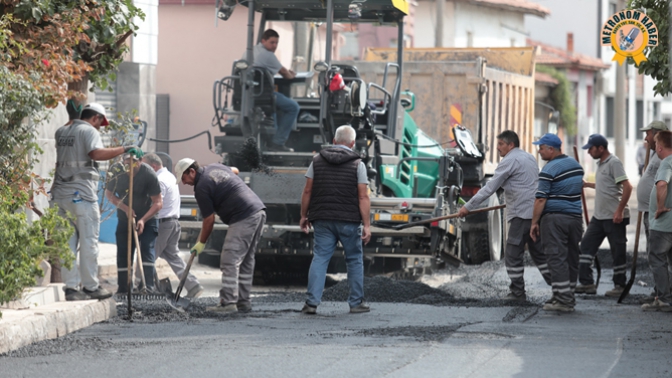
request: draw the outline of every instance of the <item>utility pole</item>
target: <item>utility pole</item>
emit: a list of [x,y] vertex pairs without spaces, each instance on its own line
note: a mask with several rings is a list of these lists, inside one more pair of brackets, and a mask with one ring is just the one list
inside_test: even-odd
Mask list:
[[436,0],[436,18],[435,41],[435,47],[444,47],[443,39],[444,31],[443,25],[445,9],[445,0]]
[[[626,140],[625,136],[626,130],[626,113],[625,86],[626,75],[625,71],[627,60],[621,65],[617,63],[616,70],[616,78],[614,110],[615,111],[614,118],[614,134],[615,154],[621,161],[625,161],[625,144]],[[625,0],[619,0],[617,10],[625,9]]]

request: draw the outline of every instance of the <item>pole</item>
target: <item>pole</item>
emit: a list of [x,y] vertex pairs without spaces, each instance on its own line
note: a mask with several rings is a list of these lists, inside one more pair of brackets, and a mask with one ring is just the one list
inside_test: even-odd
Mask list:
[[[626,128],[626,111],[625,84],[626,76],[625,65],[625,61],[623,65],[617,64],[616,67],[616,87],[614,109],[615,113],[614,118],[614,136],[615,154],[623,161],[625,161],[625,146],[626,140],[625,136]],[[625,8],[625,0],[619,0],[617,9],[620,10]],[[629,109],[632,111],[635,109]]]
[[435,47],[443,47],[443,39],[444,29],[443,25],[445,9],[445,0],[436,0],[436,18],[435,41]]
[[134,159],[131,155],[129,166],[129,201],[127,217],[128,218],[127,227],[127,263],[128,267],[127,278],[127,302],[128,307],[127,311],[129,319],[132,319],[132,299],[131,301],[132,293],[132,241],[133,211],[133,168]]

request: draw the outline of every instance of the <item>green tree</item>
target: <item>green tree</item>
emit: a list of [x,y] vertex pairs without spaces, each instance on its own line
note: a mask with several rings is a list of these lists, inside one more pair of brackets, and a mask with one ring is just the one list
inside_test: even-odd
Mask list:
[[[672,92],[670,85],[669,48],[668,50],[669,32],[669,5],[668,0],[630,0],[628,4],[628,8],[633,9],[643,9],[648,17],[655,23],[658,30],[658,46],[645,48],[645,53],[647,60],[642,62],[638,67],[639,73],[649,76],[657,81],[653,88],[655,93],[664,96]],[[628,59],[628,64],[634,64],[633,59]]]

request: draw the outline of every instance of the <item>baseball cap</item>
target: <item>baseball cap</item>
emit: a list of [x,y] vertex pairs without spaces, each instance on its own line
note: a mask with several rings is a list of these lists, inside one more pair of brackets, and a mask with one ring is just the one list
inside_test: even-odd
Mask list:
[[656,130],[660,130],[663,131],[668,130],[668,128],[666,124],[662,121],[656,120],[657,121],[652,121],[650,124],[645,127],[640,129],[640,131]]
[[603,136],[599,134],[592,134],[591,136],[590,134],[588,141],[582,148],[585,150],[589,149],[594,146],[598,147],[599,146],[608,147],[608,143],[607,139]]
[[181,178],[183,174],[195,161],[194,159],[188,158],[183,158],[177,162],[175,166],[174,173],[176,177],[176,181],[178,184],[181,182]]
[[533,142],[534,145],[545,145],[556,148],[560,148],[562,144],[562,142],[559,137],[555,134],[551,133],[548,133],[544,135],[537,141]]
[[103,123],[100,125],[105,126],[110,125],[106,117],[106,113],[105,109],[101,104],[97,103],[90,103],[85,106],[83,110],[85,110],[89,109],[103,116],[104,118]]

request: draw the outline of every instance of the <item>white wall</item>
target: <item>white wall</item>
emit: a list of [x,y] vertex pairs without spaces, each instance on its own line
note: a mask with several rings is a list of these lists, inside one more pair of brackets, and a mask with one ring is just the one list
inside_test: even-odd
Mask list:
[[454,31],[455,35],[454,44],[455,47],[469,47],[467,43],[467,32],[472,32],[473,44],[471,47],[510,47],[515,46],[520,47],[526,45],[525,25],[525,19],[523,13],[496,9],[464,3],[455,3]]

